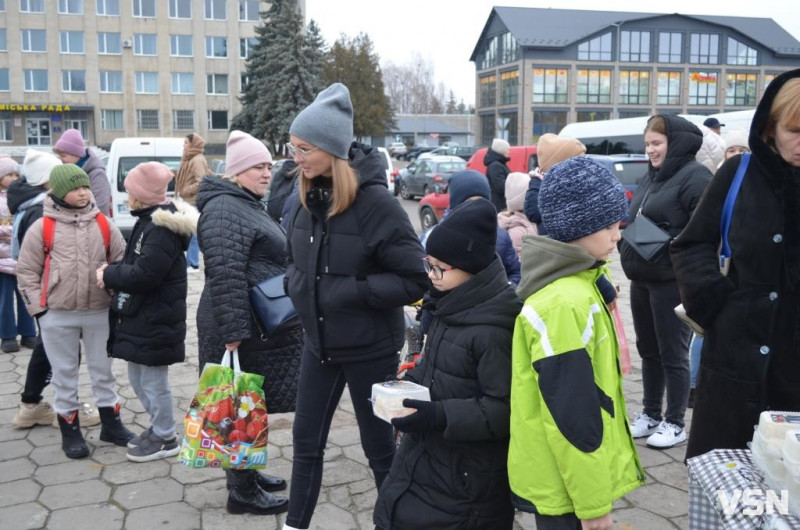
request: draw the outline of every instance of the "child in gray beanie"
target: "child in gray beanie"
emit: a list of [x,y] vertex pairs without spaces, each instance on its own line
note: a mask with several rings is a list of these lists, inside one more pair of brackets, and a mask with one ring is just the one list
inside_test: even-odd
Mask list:
[[575,157],[553,166],[543,181],[539,204],[551,238],[536,236],[523,237],[522,279],[517,293],[526,303],[516,320],[512,347],[511,432],[508,465],[512,502],[517,509],[534,514],[538,528],[564,529],[585,528],[612,528],[612,502],[644,484],[644,474],[629,430],[618,359],[619,350],[614,323],[596,283],[605,270],[604,262],[620,239],[619,225],[628,212],[624,188],[609,171],[587,158]]

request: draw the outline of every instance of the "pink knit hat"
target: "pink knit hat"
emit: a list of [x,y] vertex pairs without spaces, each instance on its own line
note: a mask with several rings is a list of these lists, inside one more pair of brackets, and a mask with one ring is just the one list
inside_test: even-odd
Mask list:
[[241,131],[236,130],[231,132],[226,147],[226,161],[225,174],[232,177],[237,175],[253,167],[263,163],[272,163],[272,158],[267,148],[263,143],[252,136]]
[[124,186],[129,195],[146,205],[153,205],[162,204],[168,201],[166,195],[169,182],[172,180],[173,176],[172,170],[164,164],[157,162],[147,162],[138,165],[129,171],[124,181]]
[[0,158],[0,179],[11,173],[20,173],[19,165],[12,158],[8,157],[9,158]]
[[86,150],[84,140],[80,132],[76,129],[67,129],[61,136],[52,149],[57,152],[59,151],[68,154],[79,157],[85,156]]

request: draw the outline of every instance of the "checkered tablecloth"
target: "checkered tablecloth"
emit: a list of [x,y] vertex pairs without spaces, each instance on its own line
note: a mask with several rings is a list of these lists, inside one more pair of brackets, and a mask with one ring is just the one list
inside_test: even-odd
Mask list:
[[688,460],[689,474],[689,516],[690,530],[735,530],[800,529],[800,518],[778,514],[746,515],[741,511],[746,507],[740,502],[732,515],[723,513],[722,505],[718,497],[718,491],[724,491],[730,500],[735,490],[756,489],[764,491],[770,488],[765,482],[763,474],[753,462],[749,450],[740,450],[718,449]]

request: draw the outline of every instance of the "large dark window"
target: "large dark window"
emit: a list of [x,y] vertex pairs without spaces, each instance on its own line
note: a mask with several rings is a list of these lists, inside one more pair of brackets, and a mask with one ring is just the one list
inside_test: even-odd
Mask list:
[[501,105],[518,104],[519,82],[519,70],[512,70],[514,71],[503,72],[500,74],[501,84]]
[[719,36],[716,34],[702,34],[692,33],[690,40],[690,51],[689,62],[695,64],[719,64]]
[[718,76],[717,72],[691,71],[689,75],[689,82],[688,105],[717,105],[717,90]]
[[657,105],[680,105],[681,99],[681,72],[658,72]]
[[501,137],[505,139],[512,145],[518,145],[518,116],[516,112],[512,113],[505,113],[499,114],[498,121],[498,137]]
[[480,64],[480,69],[485,69],[493,67],[497,65],[498,55],[498,37],[496,36],[490,39],[489,39],[485,46]]
[[567,111],[543,110],[535,110],[533,114],[533,133],[535,141],[540,136],[546,133],[558,134],[567,124]]
[[658,62],[665,63],[682,63],[682,40],[683,34],[676,32],[661,32],[659,35]]
[[754,66],[758,64],[758,55],[756,50],[735,39],[729,37],[727,41],[727,64],[732,65],[745,65]]
[[579,110],[577,113],[577,122],[598,121],[609,120],[611,117],[611,111],[584,110]]
[[601,61],[610,61],[612,57],[612,33],[608,33],[582,43],[578,45],[578,60]]
[[650,32],[638,31],[622,31],[620,38],[620,55],[619,60],[622,62],[650,62]]
[[568,69],[546,68],[533,68],[533,103],[567,103],[568,97]]
[[485,107],[496,106],[497,76],[495,75],[491,75],[480,77],[480,106]]
[[508,32],[501,35],[500,42],[501,46],[499,64],[505,64],[519,60],[519,49],[517,41],[511,33]]
[[496,123],[494,114],[479,115],[480,125],[480,145],[490,145],[495,137],[495,130]]

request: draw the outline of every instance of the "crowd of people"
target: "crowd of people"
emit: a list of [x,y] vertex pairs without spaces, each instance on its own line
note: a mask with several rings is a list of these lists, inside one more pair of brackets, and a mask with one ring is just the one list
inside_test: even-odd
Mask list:
[[[197,313],[200,368],[220,361],[225,351],[237,351],[243,371],[261,374],[269,413],[294,412],[293,455],[289,497],[275,493],[289,488],[288,479],[253,470],[226,470],[229,513],[287,514],[284,530],[308,529],[316,507],[324,473],[324,451],[333,415],[346,386],[351,395],[363,450],[378,490],[373,522],[378,529],[512,529],[515,510],[533,513],[539,530],[610,530],[613,502],[645,483],[634,439],[647,437],[647,446],[665,450],[687,440],[686,408],[695,406],[686,458],[719,448],[744,448],[763,409],[800,410],[800,141],[800,69],[773,79],[757,108],[750,132],[732,131],[723,142],[719,121],[701,128],[674,114],[654,114],[643,132],[649,165],[630,201],[615,176],[588,157],[578,140],[543,134],[538,146],[539,167],[529,174],[508,172],[508,143],[497,138],[486,154],[487,175],[469,170],[454,173],[449,182],[450,207],[439,224],[418,237],[402,207],[388,191],[379,152],[353,140],[353,107],[347,87],[337,83],[325,89],[292,121],[287,147],[293,162],[279,178],[272,177],[273,158],[264,143],[239,130],[229,133],[225,176],[209,175],[200,135],[188,134],[178,173],[155,161],[132,168],[123,181],[137,223],[127,244],[108,217],[109,184],[77,130],[65,131],[50,154],[30,149],[20,167],[11,159],[0,159],[0,331],[4,353],[33,349],[15,426],[22,428],[57,423],[68,458],[84,458],[90,453],[80,427],[101,423],[100,440],[125,447],[129,461],[143,462],[175,456],[180,448],[167,367],[185,360],[187,274],[199,269],[202,251],[205,281]],[[372,385],[397,378],[398,354],[404,342],[404,306],[422,299],[426,336],[423,354],[403,378],[428,388],[431,400],[404,400],[407,414],[386,422],[374,415],[369,401]],[[618,296],[606,262],[616,249],[628,279],[637,349],[642,360],[643,410],[628,420],[612,311]],[[248,292],[263,279],[281,277],[299,320],[266,336],[253,314]],[[150,426],[136,435],[122,423],[111,359],[127,361],[129,382],[150,418]],[[720,228],[723,205],[736,172],[745,174],[729,228]],[[78,369],[83,360],[89,370],[94,410],[78,396]],[[642,226],[661,235],[657,244],[635,239]],[[720,240],[731,245],[732,257],[720,267]],[[280,188],[275,204],[262,201],[271,182]],[[55,392],[52,408],[41,396],[48,382]],[[172,178],[177,180],[175,198],[166,192]]]

